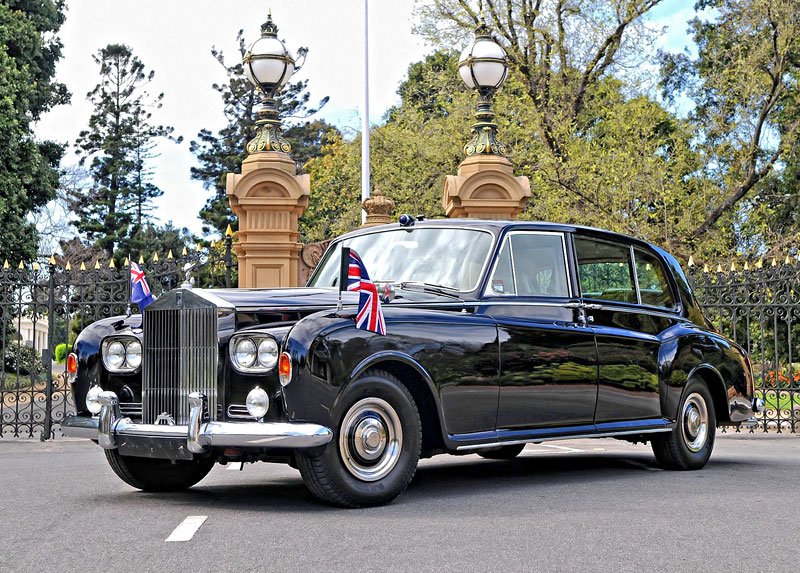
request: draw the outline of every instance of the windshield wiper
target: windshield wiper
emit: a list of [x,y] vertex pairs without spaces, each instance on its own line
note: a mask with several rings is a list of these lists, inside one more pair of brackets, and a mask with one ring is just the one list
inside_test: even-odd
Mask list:
[[451,287],[429,283],[413,281],[403,281],[405,282],[396,283],[394,287],[407,291],[428,293],[440,295],[461,300],[458,290]]

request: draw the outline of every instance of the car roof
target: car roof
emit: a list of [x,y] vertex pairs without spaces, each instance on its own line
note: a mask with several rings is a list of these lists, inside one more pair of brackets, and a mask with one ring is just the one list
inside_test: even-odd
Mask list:
[[[456,218],[448,219],[426,219],[414,222],[413,228],[419,228],[432,227],[437,228],[446,227],[469,228],[488,231],[499,235],[503,230],[516,229],[523,229],[564,232],[584,232],[591,234],[602,235],[607,238],[631,242],[657,249],[662,252],[657,246],[637,238],[612,231],[587,226],[541,221],[507,220],[461,219]],[[347,238],[378,231],[401,228],[399,222],[359,229],[342,235],[343,238]]]

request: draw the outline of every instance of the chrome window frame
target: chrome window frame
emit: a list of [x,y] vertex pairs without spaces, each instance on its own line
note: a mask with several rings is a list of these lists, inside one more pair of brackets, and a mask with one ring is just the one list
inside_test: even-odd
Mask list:
[[[508,298],[548,298],[569,299],[575,296],[573,292],[569,260],[567,253],[566,238],[566,233],[559,231],[543,231],[531,229],[515,229],[505,233],[490,270],[481,298],[495,297]],[[562,259],[566,276],[567,296],[542,295],[522,295],[518,294],[515,264],[514,265],[513,248],[510,238],[514,235],[521,235],[519,234],[532,235],[555,235],[560,237],[562,249]],[[505,245],[506,241],[508,241],[511,259],[512,277],[515,292],[512,294],[500,294],[491,290],[491,281],[500,259],[500,255]]]
[[[644,307],[656,309],[662,309],[671,312],[679,312],[679,297],[676,296],[675,290],[670,279],[670,273],[667,269],[663,261],[658,254],[640,246],[631,245],[631,253],[634,271],[636,273],[637,293],[639,293],[639,305]],[[646,255],[650,256],[660,267],[669,293],[672,300],[672,306],[662,306],[642,303],[638,275],[636,253],[637,249]]]

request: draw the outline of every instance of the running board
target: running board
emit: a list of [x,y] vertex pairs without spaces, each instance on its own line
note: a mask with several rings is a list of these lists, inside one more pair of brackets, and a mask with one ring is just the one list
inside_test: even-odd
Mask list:
[[666,427],[652,428],[636,430],[628,430],[612,432],[575,434],[545,437],[530,437],[526,439],[516,439],[499,441],[486,443],[463,445],[457,447],[457,451],[464,451],[481,449],[500,446],[513,445],[532,443],[540,443],[548,441],[594,438],[615,437],[635,435],[668,432],[672,431],[672,427]]

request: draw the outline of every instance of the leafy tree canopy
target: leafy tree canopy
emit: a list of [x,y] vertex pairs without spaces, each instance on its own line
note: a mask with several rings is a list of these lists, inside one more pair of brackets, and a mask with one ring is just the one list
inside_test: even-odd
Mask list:
[[35,226],[27,220],[28,214],[40,208],[53,198],[58,184],[57,166],[63,153],[63,146],[53,142],[36,142],[30,125],[53,106],[69,102],[69,95],[64,85],[54,81],[55,65],[61,57],[62,44],[55,35],[64,21],[64,6],[61,0],[11,0],[0,3],[0,230],[0,261],[29,259],[36,255],[38,238]]

